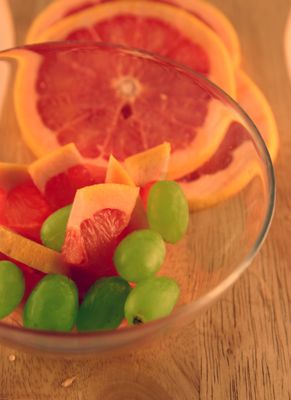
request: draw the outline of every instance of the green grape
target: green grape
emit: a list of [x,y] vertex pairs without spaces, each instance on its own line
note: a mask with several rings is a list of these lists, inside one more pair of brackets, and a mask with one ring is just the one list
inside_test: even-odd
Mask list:
[[189,210],[187,201],[180,186],[175,181],[159,181],[154,184],[150,190],[147,203],[147,214],[149,226],[152,229],[158,231],[166,242],[175,243],[182,238],[182,237],[186,232],[189,220]]
[[119,326],[124,317],[124,305],[127,297],[131,289],[128,283],[119,277],[111,277],[109,278],[103,278],[96,281],[91,287],[87,293],[80,307],[77,319],[77,329],[80,331],[92,331],[110,329],[114,329]]
[[164,260],[166,251],[164,241],[159,233],[148,229],[136,231],[124,238],[116,248],[114,256],[114,263],[118,272],[125,280],[133,282],[138,282],[155,274],[160,268]]
[[72,205],[70,205],[60,209],[56,211],[47,218],[44,222],[41,229],[41,238],[42,242],[45,246],[50,248],[56,251],[61,252],[62,246],[64,242],[67,224],[69,217],[71,211]]
[[138,283],[134,289],[132,290],[127,299],[125,305],[125,316],[129,324],[135,324],[142,323],[164,317],[171,313],[179,297],[180,289],[176,281],[167,277],[161,276],[159,277],[152,277]]
[[48,274],[38,284],[31,293],[25,305],[23,313],[23,323],[25,327],[35,329],[68,332],[72,330],[76,320],[78,309],[78,291],[74,282],[66,276],[57,274]]
[[25,288],[25,283],[22,271],[13,263],[9,261],[0,261],[0,319],[1,319],[10,314],[20,303],[24,294]]

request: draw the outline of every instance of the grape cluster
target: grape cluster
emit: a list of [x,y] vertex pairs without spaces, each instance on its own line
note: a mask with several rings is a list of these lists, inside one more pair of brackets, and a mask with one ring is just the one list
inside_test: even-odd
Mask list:
[[[68,332],[75,326],[79,332],[84,332],[118,328],[125,317],[129,325],[143,323],[167,316],[171,313],[179,297],[180,289],[176,281],[170,277],[156,275],[160,270],[166,255],[166,247],[165,242],[174,243],[181,239],[187,230],[189,215],[187,202],[178,184],[171,181],[158,181],[151,187],[147,200],[146,210],[149,228],[135,231],[126,236],[115,249],[113,260],[119,276],[99,279],[90,287],[79,308],[78,299],[78,290],[74,282],[67,276],[56,274],[48,274],[41,280],[31,293],[25,304],[23,312],[23,324],[26,328]],[[0,261],[0,319],[8,315],[21,303],[25,290],[25,285],[22,272],[15,264],[9,261]],[[67,206],[51,214],[43,224],[41,231],[41,238],[44,245],[56,251],[61,251],[65,236],[67,222],[71,211],[71,206]]]

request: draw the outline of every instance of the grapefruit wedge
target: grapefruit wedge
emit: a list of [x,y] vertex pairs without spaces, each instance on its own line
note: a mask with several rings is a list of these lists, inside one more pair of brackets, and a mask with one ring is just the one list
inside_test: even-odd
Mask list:
[[112,155],[111,155],[109,159],[106,173],[105,182],[106,183],[115,183],[127,185],[131,186],[135,186],[135,184],[132,178],[128,173],[123,165]]
[[40,240],[39,234],[41,226],[43,222],[52,211],[45,199],[32,181],[27,170],[27,167],[23,165],[4,163],[0,163],[0,224],[10,228],[10,229],[36,241]]
[[136,154],[125,159],[124,164],[129,174],[132,178],[134,182],[137,186],[141,187],[145,185],[150,182],[164,179],[168,172],[168,166],[169,164],[171,147],[169,143],[164,143],[160,145]]
[[138,196],[130,221],[125,231],[129,233],[138,229],[143,229],[148,228],[148,224],[144,204],[144,194],[149,184],[152,185],[155,181],[160,180],[165,178],[168,171],[168,167],[170,155],[170,147],[169,143],[164,143],[141,153],[138,153],[124,160],[124,165],[117,160],[112,156],[110,155],[105,182],[115,183],[119,183],[127,185],[140,187],[140,196]]
[[[230,126],[221,144],[215,154],[203,165],[189,174],[178,180],[189,202],[190,209],[194,210],[212,206],[236,194],[247,185],[256,174],[260,174],[262,168],[257,152],[249,134],[245,127],[235,120]],[[249,113],[263,137],[270,154],[272,160],[275,161],[278,150],[278,133],[274,116],[268,103],[263,94],[246,73],[242,71],[238,71],[237,75],[238,91],[238,101],[242,107]]]
[[[109,159],[108,165],[107,169],[105,183],[116,183],[136,187],[136,186],[132,178],[127,171],[122,163],[120,162],[111,155]],[[135,206],[132,212],[130,220],[127,227],[125,229],[124,233],[127,234],[139,229],[144,229],[148,227],[147,218],[142,202],[142,198],[138,195]],[[141,193],[141,187],[140,190]]]
[[58,209],[72,203],[77,189],[95,183],[93,178],[90,172],[83,163],[82,159],[74,144],[68,144],[68,145],[61,147],[32,163],[28,168],[31,177],[34,183],[45,197],[53,209]]
[[88,266],[95,270],[101,275],[115,274],[112,262],[113,251],[117,244],[118,239],[128,224],[139,193],[139,188],[118,184],[110,184],[108,183],[95,185],[80,189],[77,191],[70,216],[68,222],[64,245],[62,251],[63,259],[66,263],[81,266]]
[[[176,67],[167,67],[162,60],[158,62],[149,55],[138,56],[132,51],[95,44],[75,43],[57,43],[33,46],[8,52],[7,56],[17,56],[20,62],[15,88],[15,106],[22,133],[26,142],[38,157],[63,145],[74,142],[85,163],[93,163],[100,168],[106,168],[109,156],[113,154],[119,161],[167,141],[171,144],[171,156],[168,170],[172,179],[179,178],[203,164],[215,151],[222,140],[229,122],[229,110],[217,99],[201,87],[201,83],[195,81],[195,77]],[[225,68],[224,72],[226,79],[231,82],[233,73]],[[223,50],[216,65],[224,65]],[[26,100],[29,94],[30,102]]]
[[[240,62],[240,47],[237,35],[232,25],[225,15],[217,8],[206,1],[198,0],[184,1],[186,0],[159,0],[162,2],[168,3],[186,10],[192,13],[207,25],[215,32],[216,32],[223,41],[229,52],[235,65],[238,66]],[[72,15],[93,7],[98,4],[106,2],[109,0],[59,0],[51,3],[39,14],[32,24],[27,34],[26,43],[32,43],[36,42],[41,34],[58,21]],[[83,31],[84,36],[82,38],[82,32],[79,32],[80,36],[79,38],[87,39],[86,35],[86,31]],[[89,40],[91,38],[89,34],[88,36]]]

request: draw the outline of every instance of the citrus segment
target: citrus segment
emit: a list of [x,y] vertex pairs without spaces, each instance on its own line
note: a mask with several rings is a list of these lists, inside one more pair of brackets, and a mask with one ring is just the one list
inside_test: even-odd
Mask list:
[[[241,123],[237,122],[232,122],[223,140],[215,154],[203,165],[189,174],[178,180],[187,198],[191,209],[198,209],[214,205],[239,192],[255,175],[260,173],[261,169],[260,161],[255,147],[251,139],[251,135]],[[249,112],[262,135],[270,152],[271,157],[274,161],[278,148],[278,132],[276,126],[275,120],[269,105],[264,96],[252,81],[242,70],[237,73],[238,86],[238,101],[243,108]]]
[[[74,142],[84,159],[102,168],[106,168],[110,153],[122,162],[127,157],[165,142],[170,142],[172,151],[169,166],[169,178],[174,179],[184,175],[205,162],[215,151],[222,139],[229,123],[229,110],[206,89],[201,88],[201,83],[195,77],[176,67],[168,66],[163,61],[157,62],[148,55],[138,55],[132,51],[95,44],[74,43],[57,43],[40,45],[12,52],[11,57],[17,52],[20,64],[15,90],[15,103],[20,125],[27,143],[38,156],[62,145]],[[32,93],[31,102],[26,101],[27,93]]]
[[30,174],[35,184],[45,197],[53,209],[58,209],[72,203],[77,189],[95,183],[89,171],[82,163],[82,159],[74,144],[68,144],[33,162],[28,168]]
[[117,243],[118,238],[128,224],[138,196],[139,190],[138,188],[117,184],[99,184],[80,189],[77,192],[67,226],[67,230],[64,245],[62,250],[63,258],[68,264],[91,266],[98,270],[102,269],[104,275],[108,274],[108,269],[112,274],[112,255]]
[[105,182],[106,183],[115,183],[127,185],[131,186],[135,186],[135,184],[131,177],[121,163],[112,155],[111,155],[109,159],[106,173]]
[[152,181],[160,180],[165,178],[168,171],[168,167],[169,163],[171,147],[169,143],[165,143],[160,145],[142,152],[136,154],[125,159],[124,164],[129,174],[132,178],[135,184],[141,187]]
[[66,273],[66,269],[61,259],[61,255],[58,253],[20,235],[0,225],[0,233],[1,237],[0,244],[0,253],[2,253],[6,256],[12,259],[44,273]]
[[31,181],[26,181],[26,182],[17,186],[10,191],[7,195],[3,214],[4,220],[2,223],[13,230],[30,238],[38,241],[40,228],[42,223],[50,213],[52,211],[39,191]]
[[[163,2],[171,4],[187,10],[192,13],[216,32],[223,41],[233,59],[234,64],[238,66],[240,62],[240,47],[238,37],[232,25],[224,14],[217,8],[208,2],[199,0],[193,0],[186,2],[182,0],[161,0]],[[26,43],[34,43],[43,32],[60,20],[68,16],[73,15],[79,12],[92,7],[100,3],[106,2],[109,0],[59,0],[48,5],[36,18],[30,28],[26,38]],[[82,32],[82,39],[86,38],[86,33]]]
[[43,222],[50,213],[51,209],[44,198],[29,177],[29,175],[25,167],[12,164],[0,164],[0,223],[25,236],[37,241],[40,241],[40,229]]

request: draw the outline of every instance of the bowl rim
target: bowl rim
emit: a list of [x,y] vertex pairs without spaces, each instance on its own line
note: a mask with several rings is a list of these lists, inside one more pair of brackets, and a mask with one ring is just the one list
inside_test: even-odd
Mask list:
[[[63,46],[73,48],[80,46],[95,47],[123,51],[133,56],[152,59],[175,68],[180,72],[196,78],[209,88],[219,93],[243,120],[255,144],[266,170],[266,179],[268,188],[267,205],[261,229],[248,253],[231,273],[212,289],[195,300],[189,303],[181,305],[174,310],[169,316],[141,325],[126,327],[121,329],[82,333],[71,332],[67,333],[36,330],[13,326],[0,322],[0,338],[9,339],[10,335],[18,334],[17,342],[25,347],[25,338],[30,337],[41,337],[54,340],[53,347],[45,348],[41,345],[38,350],[61,353],[69,351],[79,353],[93,351],[102,351],[102,349],[96,349],[98,341],[113,342],[116,348],[122,346],[122,339],[118,345],[114,339],[134,336],[143,337],[150,333],[155,333],[166,328],[174,322],[198,313],[215,301],[228,289],[232,286],[251,263],[263,244],[269,230],[274,212],[275,202],[275,176],[272,162],[266,145],[258,129],[255,124],[237,101],[230,96],[222,89],[201,74],[184,65],[167,58],[144,50],[106,42],[82,41],[49,42],[19,46],[0,51],[0,59],[16,59],[10,52],[17,50],[33,50],[42,46],[54,48]],[[73,343],[67,348],[63,349],[64,341]],[[87,345],[82,348],[82,343],[87,341]],[[11,341],[15,343],[15,336]],[[74,345],[78,338],[78,345]]]

